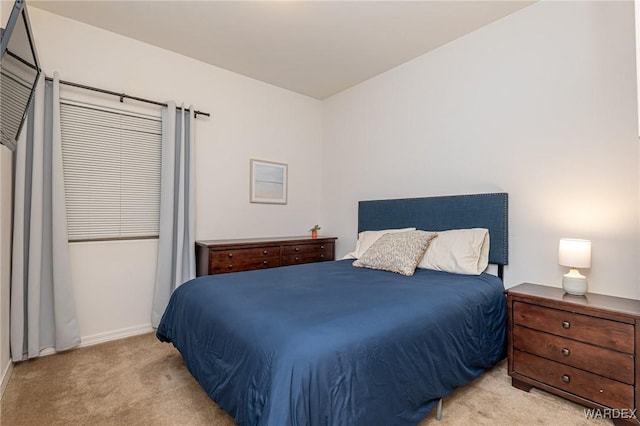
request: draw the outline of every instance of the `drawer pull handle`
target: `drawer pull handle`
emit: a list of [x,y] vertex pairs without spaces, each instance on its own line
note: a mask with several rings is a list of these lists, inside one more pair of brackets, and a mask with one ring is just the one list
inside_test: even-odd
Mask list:
[[320,249],[324,249],[324,246],[322,245],[321,244]]
[[324,255],[322,253],[320,256],[321,259],[324,259]]
[[299,250],[299,248],[297,247],[295,247],[295,251],[298,252]]
[[264,260],[263,263],[265,265],[267,265],[268,261],[267,263],[267,260]]
[[266,251],[265,249],[263,252],[264,255],[267,255],[268,253],[267,249]]
[[228,264],[228,269],[232,269],[233,267],[233,266],[231,263],[229,266]]
[[230,258],[234,257],[233,256],[233,253],[229,253],[228,256]]
[[562,327],[565,329],[569,329],[570,327],[570,322],[566,321],[562,321]]
[[295,257],[295,260],[296,262],[300,260],[299,259],[298,257]]
[[562,355],[565,356],[569,356],[570,354],[570,350],[567,348],[563,348],[561,351]]
[[566,375],[563,375],[562,377],[562,381],[565,383],[570,383],[570,376]]

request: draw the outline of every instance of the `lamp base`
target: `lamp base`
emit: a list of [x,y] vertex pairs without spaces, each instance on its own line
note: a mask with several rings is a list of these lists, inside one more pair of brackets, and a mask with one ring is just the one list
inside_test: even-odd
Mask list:
[[563,288],[565,292],[569,294],[581,296],[586,294],[588,289],[588,284],[585,276],[584,276],[576,269],[571,269],[569,273],[565,274],[563,277]]

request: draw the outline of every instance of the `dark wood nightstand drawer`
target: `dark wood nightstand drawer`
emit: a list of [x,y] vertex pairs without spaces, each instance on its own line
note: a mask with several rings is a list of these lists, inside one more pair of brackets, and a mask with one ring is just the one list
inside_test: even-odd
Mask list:
[[515,350],[513,356],[513,362],[514,370],[525,376],[538,381],[612,408],[623,409],[631,409],[635,406],[634,401],[634,387],[612,380],[572,367],[523,352]]
[[254,270],[259,269],[263,269],[281,266],[281,259],[277,256],[276,258],[240,259],[242,260],[235,259],[231,261],[215,261],[210,264],[210,274],[216,274],[232,272]]
[[281,249],[280,247],[266,247],[262,248],[234,249],[219,251],[211,251],[211,263],[219,262],[240,261],[252,259],[272,258],[276,258],[280,257]]
[[634,371],[634,356],[627,354],[553,335],[519,326],[515,326],[513,332],[513,344],[514,348],[600,375],[632,385],[635,383]]
[[635,349],[635,330],[634,325],[562,310],[549,308],[524,302],[516,301],[513,305],[513,320],[515,325],[520,325],[580,341],[633,354]]

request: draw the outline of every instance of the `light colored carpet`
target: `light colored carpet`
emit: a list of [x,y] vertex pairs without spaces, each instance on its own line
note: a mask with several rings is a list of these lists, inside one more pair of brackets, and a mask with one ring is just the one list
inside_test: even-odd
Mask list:
[[[3,398],[0,402],[0,424],[4,426],[41,425],[190,425],[235,426],[235,422],[210,399],[186,369],[179,354],[172,345],[158,342],[152,333],[48,356],[16,364]],[[444,415],[442,421],[436,421],[431,413],[419,426],[480,425],[610,425],[604,420],[586,420],[582,407],[537,390],[528,393],[512,388],[506,370],[506,362],[502,362],[474,382],[460,389],[444,400]]]

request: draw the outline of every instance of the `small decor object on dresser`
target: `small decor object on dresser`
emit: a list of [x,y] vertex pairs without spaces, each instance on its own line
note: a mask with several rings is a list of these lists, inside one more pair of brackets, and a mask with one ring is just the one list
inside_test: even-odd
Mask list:
[[322,229],[321,228],[320,226],[316,224],[310,230],[312,239],[316,239],[318,235],[318,230]]
[[625,414],[637,413],[640,402],[638,350],[640,343],[640,300],[629,299],[590,293],[580,296],[567,294],[560,288],[529,284],[522,284],[507,290],[508,326],[508,372],[512,379],[512,386],[527,392],[533,387],[552,393],[610,416],[614,423],[640,424],[635,416],[621,416]]

